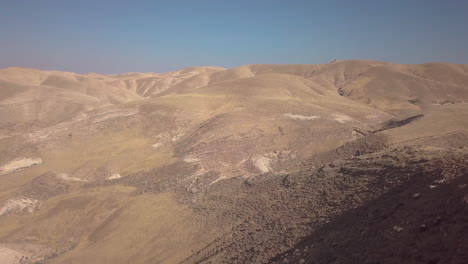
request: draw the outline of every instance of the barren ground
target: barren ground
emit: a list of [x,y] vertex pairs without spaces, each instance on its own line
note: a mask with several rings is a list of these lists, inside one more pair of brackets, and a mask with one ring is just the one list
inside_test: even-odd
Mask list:
[[468,263],[468,104],[468,66],[442,63],[407,65],[355,60],[316,65],[249,65],[231,69],[212,67],[194,67],[171,73],[133,73],[118,75],[81,74],[13,68],[0,69],[0,264],[45,263],[426,263]]

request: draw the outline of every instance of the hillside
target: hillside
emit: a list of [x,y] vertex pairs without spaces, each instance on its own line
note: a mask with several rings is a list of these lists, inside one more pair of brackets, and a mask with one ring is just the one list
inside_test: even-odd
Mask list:
[[[230,69],[215,67],[193,67],[170,73],[129,73],[117,75],[85,74],[17,68],[0,69],[0,258],[9,263],[373,263],[468,263],[466,243],[444,242],[447,250],[434,251],[433,243],[441,240],[442,232],[450,232],[450,239],[462,241],[468,227],[463,221],[467,214],[466,195],[468,176],[468,66],[443,63],[404,65],[373,61],[351,60],[318,65],[248,65]],[[436,221],[438,216],[448,221],[423,234],[427,244],[417,242],[421,238],[411,233],[426,221]],[[362,230],[363,237],[350,227],[365,228],[362,223],[367,223],[378,236],[386,253],[373,244],[371,234]],[[417,243],[417,253],[391,245],[396,239],[408,248]],[[442,200],[458,208],[459,214],[443,209]],[[361,239],[368,249],[366,253],[352,244]],[[418,219],[415,207],[427,212],[427,219]],[[412,196],[416,193],[422,196],[415,205]]]

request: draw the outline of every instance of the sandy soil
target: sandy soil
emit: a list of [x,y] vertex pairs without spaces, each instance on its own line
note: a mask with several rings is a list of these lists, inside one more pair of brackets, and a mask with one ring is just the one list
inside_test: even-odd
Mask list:
[[19,158],[14,160],[7,163],[0,167],[0,175],[1,175],[9,173],[26,168],[43,163],[41,158]]
[[320,118],[319,116],[307,116],[295,114],[288,113],[283,115],[285,116],[285,117],[296,120],[312,120]]
[[7,200],[5,203],[0,209],[0,216],[7,214],[18,213],[19,213],[26,211],[28,213],[33,213],[36,208],[38,204],[38,200],[25,197],[18,197]]

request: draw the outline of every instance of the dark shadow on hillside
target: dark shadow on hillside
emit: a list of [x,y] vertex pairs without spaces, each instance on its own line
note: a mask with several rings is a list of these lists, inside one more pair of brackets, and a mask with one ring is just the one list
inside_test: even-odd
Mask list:
[[437,175],[427,175],[420,173],[404,184],[354,210],[348,211],[309,235],[290,250],[271,259],[270,263],[312,263],[387,264],[394,263],[457,264],[468,263],[468,166],[464,166],[459,177],[451,181],[436,181]]
[[423,114],[419,114],[419,115],[412,116],[401,120],[391,120],[385,123],[382,128],[374,131],[372,133],[380,132],[382,131],[400,127],[404,126],[425,116]]

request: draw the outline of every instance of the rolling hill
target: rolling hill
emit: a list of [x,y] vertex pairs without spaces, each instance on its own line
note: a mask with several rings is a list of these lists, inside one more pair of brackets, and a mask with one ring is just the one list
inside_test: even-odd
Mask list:
[[[437,258],[443,263],[462,263],[466,260],[466,243],[445,243],[446,250],[435,251],[429,241],[440,241],[441,232],[449,232],[451,239],[462,240],[467,228],[461,216],[468,212],[465,205],[468,177],[468,66],[443,63],[404,65],[373,61],[351,60],[317,65],[248,65],[230,69],[215,67],[193,67],[170,73],[129,73],[117,75],[85,74],[18,68],[0,69],[0,258],[8,263],[343,263],[345,258],[340,249],[348,255],[350,263],[394,263],[411,259],[415,263],[426,263]],[[367,222],[379,236],[388,254],[372,247],[371,235],[362,231],[364,243],[374,251],[364,253],[352,245],[361,237],[349,227],[360,224]],[[427,244],[417,242],[420,237],[413,234],[420,224],[431,229],[423,234]],[[437,201],[443,199],[460,209],[460,215],[447,211]],[[423,221],[439,221],[437,217],[454,223],[443,222],[441,229]],[[426,219],[416,219],[414,207],[428,213]],[[415,204],[414,194],[422,195],[421,203]],[[417,253],[408,249],[416,243]],[[394,240],[402,242],[390,247]]]

